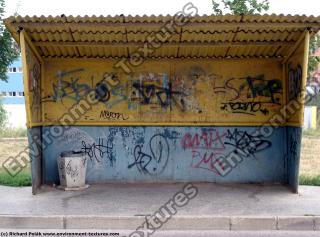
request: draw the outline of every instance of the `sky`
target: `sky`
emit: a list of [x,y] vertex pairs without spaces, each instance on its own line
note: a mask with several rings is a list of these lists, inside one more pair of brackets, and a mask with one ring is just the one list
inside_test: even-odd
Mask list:
[[[5,16],[7,17],[14,14],[17,10],[18,14],[23,16],[28,15],[46,15],[44,16],[53,15],[53,16],[62,14],[69,15],[115,15],[119,14],[130,15],[145,15],[174,14],[180,10],[186,3],[191,2],[198,8],[198,14],[200,15],[212,13],[212,7],[211,0],[85,0],[87,1],[79,0],[6,0],[6,11]],[[270,9],[267,13],[286,14],[293,14],[320,15],[320,0],[270,0]]]

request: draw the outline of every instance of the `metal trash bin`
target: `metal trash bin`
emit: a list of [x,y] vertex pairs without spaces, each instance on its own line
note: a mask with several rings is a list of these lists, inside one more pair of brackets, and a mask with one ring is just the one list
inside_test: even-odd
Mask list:
[[82,152],[68,151],[66,152],[62,152],[60,156],[57,158],[59,174],[60,184],[59,188],[67,191],[68,190],[81,190],[86,188],[90,186],[85,183],[86,176],[87,160],[84,153]]

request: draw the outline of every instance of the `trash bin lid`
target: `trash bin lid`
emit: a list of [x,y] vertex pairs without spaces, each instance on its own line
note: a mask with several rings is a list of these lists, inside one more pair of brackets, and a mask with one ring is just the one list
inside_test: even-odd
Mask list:
[[63,157],[81,157],[85,155],[85,153],[81,151],[66,151],[62,152],[60,156]]

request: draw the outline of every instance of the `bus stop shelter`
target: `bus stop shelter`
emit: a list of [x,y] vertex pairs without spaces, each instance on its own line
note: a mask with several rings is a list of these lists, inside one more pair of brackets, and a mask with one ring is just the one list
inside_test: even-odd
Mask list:
[[[88,162],[87,179],[88,183],[125,182],[129,183],[146,182],[151,183],[168,182],[267,183],[288,185],[297,193],[302,126],[305,96],[304,90],[307,76],[309,38],[320,29],[320,17],[274,15],[204,16],[185,17],[181,16],[90,16],[79,17],[61,15],[56,17],[17,16],[5,19],[5,25],[20,46],[22,54],[29,143],[31,151],[11,158],[3,167],[14,174],[31,162],[33,193],[43,184],[59,183],[57,158],[63,151],[83,151]],[[77,175],[77,171],[70,168],[70,174]]]

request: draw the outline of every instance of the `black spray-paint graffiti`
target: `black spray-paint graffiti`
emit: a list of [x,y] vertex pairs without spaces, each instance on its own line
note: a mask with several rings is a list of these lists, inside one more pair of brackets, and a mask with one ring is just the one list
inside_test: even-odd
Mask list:
[[298,65],[297,68],[293,69],[289,69],[289,75],[288,80],[289,80],[288,84],[289,88],[289,98],[290,100],[297,99],[299,96],[301,92],[302,84],[302,69],[300,65]]
[[110,140],[107,140],[107,144],[105,146],[104,143],[104,139],[99,137],[98,144],[94,143],[90,144],[88,144],[84,141],[82,141],[82,145],[81,150],[89,157],[92,162],[94,158],[97,162],[101,162],[105,155],[106,154],[110,162],[110,164],[112,167],[115,161],[115,157],[109,154],[112,154],[113,144]]
[[257,135],[257,136],[252,135],[248,133],[245,131],[241,131],[237,129],[235,129],[232,133],[229,129],[227,132],[226,141],[225,140],[225,145],[229,145],[235,148],[233,151],[241,156],[255,158],[255,154],[264,150],[272,146],[272,144],[270,141],[262,139],[262,136]]
[[106,110],[102,110],[100,113],[100,118],[111,120],[128,120],[129,118],[129,116],[127,116],[122,113],[114,112]]
[[280,100],[277,95],[281,94],[282,90],[282,85],[281,80],[276,79],[268,80],[265,79],[264,74],[256,77],[250,77],[250,76],[243,78],[231,78],[225,81],[224,85],[220,87],[218,86],[214,86],[215,93],[227,93],[231,96],[229,101],[234,101],[241,98],[243,94],[246,99],[252,99],[260,97],[264,97],[266,99],[262,102],[266,102],[279,104]]
[[[54,102],[61,101],[65,98],[68,98],[78,102],[86,96],[92,91],[96,92],[95,93],[95,98],[99,100],[100,102],[105,103],[109,101],[111,96],[111,92],[113,88],[119,84],[118,77],[116,73],[105,73],[102,79],[95,84],[93,83],[94,79],[92,76],[91,81],[91,86],[87,83],[80,83],[81,78],[79,77],[74,78],[71,76],[85,70],[81,68],[70,71],[64,72],[58,72],[57,75],[58,81],[52,85],[53,91],[52,96],[49,96],[47,101],[53,100]],[[70,76],[69,80],[63,79],[68,76]]]
[[223,85],[219,86],[214,82],[213,88],[215,93],[223,93],[228,95],[228,102],[222,103],[221,110],[228,111],[232,113],[242,113],[251,115],[255,115],[257,113],[261,113],[265,115],[269,114],[269,110],[264,106],[268,104],[280,105],[281,103],[280,98],[282,90],[282,84],[281,80],[276,79],[268,80],[265,79],[264,74],[256,77],[235,78],[231,78],[225,81]]
[[256,153],[261,152],[271,147],[272,143],[268,140],[264,140],[262,135],[251,135],[245,131],[241,131],[236,128],[232,133],[229,129],[227,132],[226,141],[223,143],[227,146],[231,146],[233,149],[228,155],[221,156],[217,159],[219,166],[219,175],[224,177],[230,173],[236,167],[243,162],[244,158],[255,158]]
[[143,151],[143,145],[136,145],[134,149],[134,162],[127,167],[130,169],[136,166],[140,173],[152,175],[157,175],[162,173],[166,167],[169,159],[169,155],[170,151],[168,141],[166,137],[160,134],[155,134],[149,141],[149,151]]
[[298,142],[294,137],[293,135],[290,135],[289,149],[290,157],[293,160],[297,160],[298,156],[298,146],[299,146]]
[[76,166],[73,170],[72,165],[72,161],[70,160],[67,165],[66,168],[66,174],[70,176],[73,180],[74,179],[79,176],[79,171],[77,167]]
[[224,110],[229,111],[233,113],[238,113],[250,115],[256,115],[257,112],[261,112],[264,116],[265,115],[269,114],[269,112],[265,107],[264,109],[261,102],[229,102],[227,103],[222,103],[221,110]]
[[172,110],[174,106],[178,108],[182,111],[186,111],[186,104],[185,99],[188,95],[182,91],[173,90],[171,82],[166,84],[168,85],[162,86],[158,86],[154,84],[147,84],[139,82],[135,82],[131,85],[137,90],[138,95],[133,95],[136,97],[132,99],[136,101],[143,105],[151,105],[149,104],[157,105],[163,108]]

